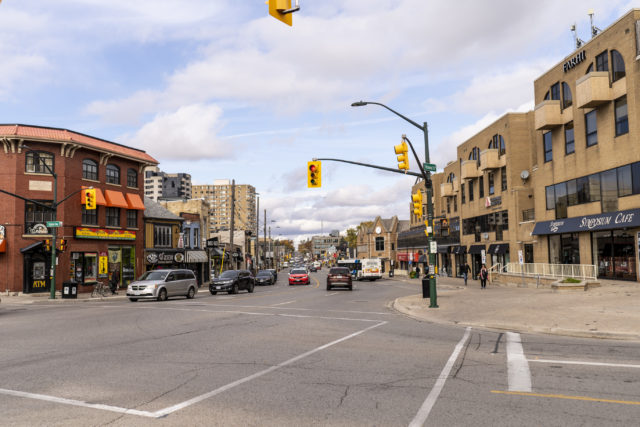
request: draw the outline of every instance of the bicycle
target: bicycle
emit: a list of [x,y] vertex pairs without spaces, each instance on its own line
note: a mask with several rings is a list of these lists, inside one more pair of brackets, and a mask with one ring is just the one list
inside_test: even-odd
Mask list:
[[100,296],[104,297],[108,295],[111,291],[108,286],[103,283],[103,282],[98,281],[95,285],[91,295],[91,297],[96,297]]

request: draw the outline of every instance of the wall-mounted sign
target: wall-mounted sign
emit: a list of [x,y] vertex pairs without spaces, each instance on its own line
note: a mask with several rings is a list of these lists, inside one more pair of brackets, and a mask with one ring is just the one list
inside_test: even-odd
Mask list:
[[2,253],[6,252],[6,248],[5,231],[5,227],[1,225],[0,226],[0,253]]
[[630,210],[583,216],[566,218],[559,220],[544,221],[536,223],[531,235],[540,235],[587,231],[616,229],[617,228],[630,228],[640,226],[640,209],[632,209]]
[[45,224],[40,223],[38,224],[34,224],[32,227],[28,228],[28,234],[34,235],[36,234],[40,234],[45,235],[50,234],[48,229]]
[[184,260],[184,253],[180,252],[170,251],[172,252],[157,251],[152,252],[147,252],[146,259],[147,263],[152,264],[165,264],[182,263]]
[[81,227],[75,227],[75,238],[80,239],[89,239],[112,240],[136,240],[136,232],[128,230],[116,230],[95,228]]
[[501,205],[501,196],[497,196],[493,197],[488,197],[486,198],[485,207],[489,207],[494,206]]
[[576,67],[579,63],[583,62],[586,58],[586,52],[583,50],[577,54],[572,58],[565,62],[563,66],[563,69],[565,73]]

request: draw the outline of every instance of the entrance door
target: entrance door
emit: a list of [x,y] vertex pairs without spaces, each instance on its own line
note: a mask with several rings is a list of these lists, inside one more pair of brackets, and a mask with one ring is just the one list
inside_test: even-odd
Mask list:
[[524,244],[524,263],[534,263],[533,258],[534,260],[533,253],[533,244]]
[[482,264],[481,261],[481,254],[473,254],[472,257],[472,277],[477,280],[478,275],[481,269]]

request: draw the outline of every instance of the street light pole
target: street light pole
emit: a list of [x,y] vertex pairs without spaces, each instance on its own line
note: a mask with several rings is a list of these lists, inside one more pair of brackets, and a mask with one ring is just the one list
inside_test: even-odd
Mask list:
[[[409,144],[415,157],[422,174],[427,195],[427,225],[426,232],[430,226],[432,231],[428,235],[429,264],[435,269],[435,258],[436,254],[431,252],[431,244],[434,240],[433,211],[433,201],[432,186],[429,171],[425,171],[418,158],[413,146],[404,135],[403,137]],[[427,122],[423,122],[423,126],[385,105],[377,102],[359,101],[351,104],[352,107],[364,106],[370,104],[381,106],[401,118],[408,122],[422,131],[424,135],[425,153],[425,163],[430,163],[428,143],[428,127]],[[430,304],[430,308],[438,308],[436,290],[436,278],[432,270],[429,275]]]

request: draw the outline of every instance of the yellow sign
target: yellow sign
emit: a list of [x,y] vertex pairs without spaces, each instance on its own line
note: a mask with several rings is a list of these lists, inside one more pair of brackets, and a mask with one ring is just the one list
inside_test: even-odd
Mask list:
[[107,275],[108,273],[108,257],[106,256],[100,256],[99,259],[99,275]]
[[95,228],[79,227],[75,227],[75,237],[79,239],[91,239],[114,240],[136,240],[136,232],[128,230],[115,230]]

